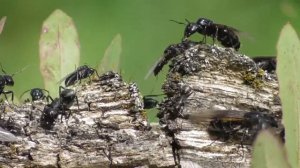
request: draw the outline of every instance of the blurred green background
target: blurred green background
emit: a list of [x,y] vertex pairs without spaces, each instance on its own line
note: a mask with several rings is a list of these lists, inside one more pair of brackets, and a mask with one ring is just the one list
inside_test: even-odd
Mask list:
[[[7,16],[6,24],[0,38],[0,61],[7,72],[11,74],[28,65],[27,69],[14,77],[15,86],[9,89],[13,90],[17,97],[26,90],[36,87],[43,87],[43,82],[39,70],[39,40],[42,23],[55,9],[60,9],[73,18],[79,35],[81,47],[81,64],[87,64],[94,67],[99,63],[106,49],[115,35],[120,33],[122,37],[121,67],[123,78],[127,81],[136,81],[143,94],[152,94],[161,93],[161,85],[166,75],[167,68],[157,77],[152,76],[148,80],[144,80],[145,75],[153,64],[162,54],[165,48],[170,44],[180,42],[183,35],[184,26],[168,21],[172,19],[182,21],[186,18],[193,21],[200,17],[210,18],[216,22],[232,26],[242,31],[240,52],[250,56],[275,55],[276,50],[275,46],[282,26],[289,21],[296,29],[300,31],[300,2],[295,0],[254,0],[250,1],[242,0],[164,0],[92,0],[86,1],[78,0],[0,0],[0,17]],[[195,35],[197,39],[201,39],[200,35]]]

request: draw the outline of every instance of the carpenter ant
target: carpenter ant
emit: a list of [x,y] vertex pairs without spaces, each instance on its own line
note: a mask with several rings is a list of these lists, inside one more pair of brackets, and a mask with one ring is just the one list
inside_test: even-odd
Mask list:
[[158,94],[160,95],[146,95],[143,97],[144,109],[149,109],[156,108],[158,105],[159,101],[153,98],[154,97],[160,96],[163,94]]
[[276,62],[276,57],[256,57],[252,59],[254,60],[254,61],[258,66],[258,67],[268,72],[274,72],[276,70],[277,60]]
[[200,43],[196,42],[194,42],[189,40],[185,40],[180,43],[176,44],[173,44],[169,46],[164,50],[164,54],[163,55],[153,66],[149,71],[145,77],[146,80],[153,72],[154,76],[157,76],[160,71],[162,70],[163,66],[167,64],[169,60],[170,60],[178,55],[182,54],[183,52],[189,48],[194,46]]
[[14,97],[14,95],[13,91],[4,91],[4,87],[7,86],[13,86],[14,84],[14,80],[13,82],[12,76],[6,75],[0,75],[0,94],[4,94],[6,101],[7,99],[7,94],[11,94],[12,96],[11,100],[13,101]]
[[81,81],[81,80],[86,78],[88,77],[90,78],[95,72],[99,78],[98,72],[96,71],[97,70],[86,65],[84,65],[79,67],[75,70],[75,71],[71,73],[64,78],[65,80],[65,86],[67,87],[75,84],[77,81]]
[[12,98],[11,96],[12,103],[14,99],[14,92],[12,91],[4,91],[5,86],[14,86],[14,83],[13,76],[16,75],[16,74],[21,72],[27,68],[28,66],[25,67],[19,71],[11,75],[7,75],[6,70],[5,72],[2,66],[2,64],[0,64],[1,70],[4,74],[5,75],[0,75],[0,95],[3,94],[4,94],[6,101],[7,99],[7,94],[11,94]]
[[49,99],[53,101],[52,97],[49,95],[49,91],[44,89],[38,88],[35,88],[27,90],[21,94],[20,98],[22,98],[24,94],[30,91],[30,95],[31,95],[32,102],[39,100],[43,100],[46,99],[48,103],[49,101]]
[[41,120],[41,126],[46,129],[51,129],[55,120],[56,120],[59,114],[62,116],[67,116],[66,118],[68,118],[70,116],[70,112],[69,115],[67,115],[66,111],[70,111],[70,109],[69,109],[73,104],[75,100],[75,98],[79,109],[78,99],[76,95],[76,92],[72,89],[65,89],[64,87],[60,86],[59,91],[59,98],[55,98],[51,103],[46,105],[42,113]]
[[73,104],[74,100],[76,100],[78,108],[79,110],[79,107],[78,98],[77,98],[75,90],[71,89],[67,89],[61,86],[59,88],[59,93],[61,101],[62,110],[65,109],[69,109]]
[[7,94],[11,94],[12,96],[11,100],[13,101],[14,97],[14,95],[13,91],[4,91],[5,86],[12,86],[14,85],[14,81],[12,77],[14,76],[14,74],[12,75],[7,75],[7,74],[2,67],[2,65],[0,64],[2,72],[4,73],[4,75],[0,75],[0,94],[4,94],[6,101],[7,99]]
[[192,123],[195,123],[201,121],[210,121],[210,124],[208,128],[208,134],[221,138],[226,141],[230,139],[234,140],[239,139],[240,142],[244,144],[252,144],[259,131],[266,129],[274,129],[276,134],[280,135],[280,137],[284,142],[284,134],[281,133],[284,132],[284,129],[279,127],[277,122],[273,116],[269,114],[261,112],[247,112],[231,110],[217,110],[213,111],[207,110],[209,111],[203,111],[196,114],[189,114],[189,118]]
[[49,104],[47,104],[42,112],[41,121],[41,126],[46,129],[51,129],[51,126],[52,128],[54,122],[60,113],[62,115],[66,115],[65,112],[66,111],[62,111],[61,104],[61,100],[60,98],[56,98]]
[[216,38],[224,47],[231,47],[237,50],[240,48],[240,43],[239,38],[236,33],[240,31],[232,27],[226,25],[214,23],[212,20],[204,18],[200,18],[195,22],[197,23],[191,22],[186,19],[187,24],[173,20],[170,20],[179,24],[183,24],[187,26],[185,28],[183,40],[185,40],[189,37],[197,32],[200,34],[204,35],[202,42],[206,43],[206,36],[209,36],[213,38],[214,43]]

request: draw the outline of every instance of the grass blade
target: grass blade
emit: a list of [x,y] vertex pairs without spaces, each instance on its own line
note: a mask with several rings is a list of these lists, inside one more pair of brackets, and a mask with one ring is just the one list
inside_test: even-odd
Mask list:
[[279,81],[280,91],[279,95],[281,99],[283,112],[283,121],[285,128],[285,133],[287,153],[290,164],[294,167],[300,167],[299,162],[300,158],[299,151],[299,142],[300,112],[300,49],[300,42],[297,34],[293,27],[288,23],[283,28],[280,35],[277,45],[277,73]]

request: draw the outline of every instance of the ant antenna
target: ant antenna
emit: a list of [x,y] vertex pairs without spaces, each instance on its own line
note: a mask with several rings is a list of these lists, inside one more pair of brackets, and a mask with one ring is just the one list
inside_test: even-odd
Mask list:
[[[186,25],[186,23],[181,22],[174,20],[169,20],[178,24],[181,24]],[[187,19],[186,18],[186,20],[187,20]],[[189,22],[188,21],[188,23],[189,23]]]
[[188,19],[185,19],[185,20],[188,24],[191,23]]
[[1,71],[5,74],[6,74],[6,70],[5,72],[2,65],[2,63],[0,63],[1,69]]
[[13,76],[19,73],[24,71],[25,70],[30,66],[28,65],[27,65],[20,70],[12,74],[11,76]]
[[20,99],[24,96],[24,94],[30,91],[32,89],[30,89],[25,91],[21,94]]
[[[97,71],[96,67],[94,68],[92,68],[90,69],[94,70],[98,78],[100,78],[100,77]],[[119,73],[121,76],[121,68],[119,69],[120,73]]]

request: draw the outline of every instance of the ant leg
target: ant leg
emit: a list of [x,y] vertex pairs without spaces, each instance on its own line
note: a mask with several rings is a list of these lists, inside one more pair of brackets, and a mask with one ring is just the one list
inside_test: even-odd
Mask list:
[[215,43],[215,37],[211,38],[213,39],[213,46]]
[[79,111],[79,106],[78,97],[76,95],[75,97],[78,108]]
[[[70,119],[69,118],[71,115],[72,111],[71,110],[67,110],[69,111],[68,115],[66,115],[66,119]],[[66,120],[66,122],[67,122],[67,121]]]
[[102,148],[102,150],[104,154],[108,159],[110,161],[109,168],[112,168],[113,160],[112,162],[111,153],[111,147],[108,147],[108,155],[107,153],[104,148],[103,150]]
[[65,91],[65,87],[61,86],[59,86],[59,96],[61,93],[63,88]]
[[66,113],[64,109],[62,109],[61,118],[61,123],[64,122],[62,121],[63,117]]
[[188,40],[188,37],[184,36],[181,41],[184,42]]
[[246,133],[246,129],[245,131],[244,129],[243,134],[241,138],[240,144],[243,149],[244,147],[243,142],[245,138]]
[[94,72],[95,72],[98,78],[99,81],[100,79],[100,77],[96,69],[92,68],[89,69],[93,70],[92,74],[87,77],[89,77],[89,81],[91,84],[92,80],[91,75],[92,77]]
[[201,42],[203,44],[207,43],[206,42],[206,35],[203,35],[203,38]]
[[180,148],[181,148],[179,143],[178,140],[175,139],[174,135],[173,135],[171,144],[172,148],[173,157],[175,165],[180,166],[180,154],[179,152]]
[[[8,101],[6,94],[5,94],[3,90],[2,94],[3,93],[6,101]],[[2,100],[3,102],[3,99]]]
[[203,35],[203,39],[202,39],[201,43],[206,44],[206,34],[207,36],[206,32],[206,28],[208,27],[205,26]]
[[48,104],[49,102],[49,98],[51,101],[52,102],[53,102],[53,98],[49,95],[49,91],[45,89],[41,89],[46,92],[47,92],[47,96],[46,96],[42,99],[46,98],[47,102]]
[[218,34],[218,27],[216,27],[216,32],[214,36],[213,37],[213,46],[215,43],[215,39],[217,38]]
[[8,102],[7,95],[7,94],[11,94],[12,97],[11,100],[13,104],[14,96],[14,92],[12,91],[3,91],[3,93],[5,97],[5,98]]
[[93,69],[95,72],[98,78],[100,78],[100,77],[96,69]]
[[53,98],[49,95],[47,96],[46,97],[47,103],[49,103],[49,98],[51,101],[52,102],[53,102]]
[[89,78],[88,84],[91,84],[92,83],[92,79],[89,75],[88,79]]

